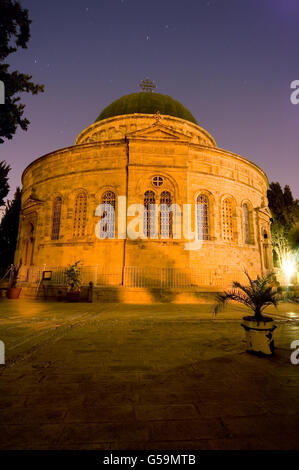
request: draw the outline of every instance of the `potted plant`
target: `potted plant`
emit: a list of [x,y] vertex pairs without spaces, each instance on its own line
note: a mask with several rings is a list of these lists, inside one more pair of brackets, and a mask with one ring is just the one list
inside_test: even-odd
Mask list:
[[67,300],[71,301],[72,302],[78,302],[79,300],[80,295],[81,279],[81,274],[78,265],[80,261],[76,261],[73,265],[66,269],[65,273],[66,277],[67,291]]
[[12,264],[10,268],[10,271],[9,286],[7,290],[7,298],[10,299],[18,299],[20,295],[22,289],[21,287],[17,287],[17,283],[21,266],[21,262],[18,267],[16,265]]
[[273,355],[274,351],[274,344],[273,333],[276,328],[272,318],[263,315],[264,310],[271,305],[277,307],[279,301],[279,297],[277,292],[277,288],[273,286],[274,277],[273,273],[261,276],[257,276],[256,280],[252,280],[247,272],[245,273],[250,285],[243,285],[238,282],[233,282],[232,289],[216,296],[217,303],[214,309],[216,315],[221,309],[225,308],[228,302],[235,302],[240,303],[252,310],[254,314],[243,318],[243,322],[241,325],[245,330],[247,347],[247,351],[253,353],[261,355]]

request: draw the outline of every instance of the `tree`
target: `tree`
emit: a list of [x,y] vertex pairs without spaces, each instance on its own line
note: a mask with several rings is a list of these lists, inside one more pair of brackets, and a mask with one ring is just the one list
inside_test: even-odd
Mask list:
[[3,62],[9,54],[16,52],[18,47],[25,49],[30,38],[30,28],[31,20],[29,20],[27,9],[23,9],[18,1],[10,0],[0,0],[0,8],[1,12],[0,21],[0,80],[5,84],[5,105],[0,105],[0,143],[4,143],[4,138],[11,139],[16,132],[18,127],[26,131],[30,123],[28,119],[23,117],[25,105],[21,103],[18,94],[22,92],[36,94],[44,91],[44,86],[39,84],[34,84],[31,80],[33,76],[16,71],[9,71],[9,65]]
[[285,222],[283,213],[284,213],[285,202],[284,199],[283,192],[280,183],[276,182],[276,183],[272,182],[271,184],[270,182],[269,188],[267,192],[268,201],[269,203],[269,207],[272,213],[273,217],[282,223]]
[[288,238],[288,234],[285,227],[281,223],[276,220],[274,220],[271,227],[271,231],[272,245],[274,253],[274,262],[277,260],[279,267],[282,267],[284,260],[289,257],[289,252],[290,250]]
[[291,230],[289,234],[289,241],[290,245],[293,250],[299,250],[299,224],[296,224]]
[[283,190],[278,182],[274,183],[271,183],[269,187],[268,194],[269,207],[272,213],[273,221],[271,228],[272,242],[273,250],[279,266],[281,268],[286,260],[291,259],[293,255],[292,248],[290,244],[289,235],[294,226],[299,222],[299,201],[293,197],[290,187],[286,185]]
[[5,161],[1,161],[3,162],[0,162],[0,207],[4,205],[5,204],[4,199],[7,195],[9,191],[8,176],[8,174],[11,168],[10,167]]
[[283,190],[278,182],[272,182],[269,187],[268,193],[267,194],[269,203],[269,207],[273,215],[273,219],[283,225],[288,232],[299,220],[299,201],[294,199],[290,188],[287,184]]
[[21,205],[21,191],[19,187],[16,190],[13,201],[8,201],[6,204],[6,210],[1,222],[0,227],[0,261],[2,270],[6,268],[14,262],[14,255],[16,247],[17,241],[19,222],[20,213]]

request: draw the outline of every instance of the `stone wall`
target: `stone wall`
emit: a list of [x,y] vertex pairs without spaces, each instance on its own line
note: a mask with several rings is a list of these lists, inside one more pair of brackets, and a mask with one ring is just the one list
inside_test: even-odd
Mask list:
[[[212,271],[224,277],[230,273],[247,269],[254,275],[272,268],[272,259],[270,233],[270,213],[267,207],[266,193],[268,182],[264,172],[251,162],[233,153],[217,148],[214,139],[200,127],[177,118],[142,115],[130,115],[99,122],[91,126],[81,133],[77,140],[77,145],[48,154],[36,160],[24,171],[23,180],[22,210],[16,259],[26,265],[43,266],[65,266],[79,259],[84,266],[105,266],[106,270],[119,274],[121,283],[123,266],[134,266],[151,270],[151,267],[167,267],[185,270],[195,268],[207,272]],[[95,234],[95,227],[100,218],[94,214],[104,192],[111,191],[116,195],[116,209],[118,196],[128,196],[128,205],[138,203],[143,204],[144,193],[149,190],[153,191],[158,201],[162,190],[170,191],[174,204],[194,204],[200,194],[205,194],[209,202],[209,239],[203,241],[200,250],[185,250],[185,240],[148,240],[98,239]],[[76,197],[81,192],[86,199],[86,216],[84,234],[74,236],[74,224]],[[226,197],[232,202],[233,239],[228,241],[223,238],[222,204]],[[61,198],[61,211],[59,237],[53,241],[53,205],[56,197]],[[245,240],[244,216],[242,207],[245,202],[248,206],[250,225],[249,240]],[[163,177],[163,187],[153,187],[153,177],[157,175]],[[192,214],[192,229],[196,230],[195,205]],[[119,132],[108,132],[112,124]],[[116,218],[116,232],[119,223]]]

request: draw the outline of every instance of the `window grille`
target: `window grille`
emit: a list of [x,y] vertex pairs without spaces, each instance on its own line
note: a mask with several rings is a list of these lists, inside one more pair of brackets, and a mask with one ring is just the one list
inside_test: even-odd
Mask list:
[[164,191],[161,193],[160,200],[160,232],[161,238],[169,238],[173,236],[173,213],[169,211],[169,209],[172,203],[172,197],[169,191]]
[[233,239],[233,221],[232,204],[231,200],[227,198],[222,203],[222,230],[223,240],[230,241],[234,240]]
[[87,197],[85,193],[84,192],[80,192],[76,197],[75,202],[75,209],[73,229],[73,235],[76,239],[85,235],[86,228],[87,208]]
[[243,205],[244,229],[244,239],[246,244],[249,244],[250,242],[250,230],[249,211],[248,206],[245,202]]
[[197,197],[196,213],[197,219],[197,239],[200,240],[209,240],[210,236],[209,231],[210,233],[209,220],[209,201],[207,196],[203,194],[202,194]]
[[111,191],[107,191],[103,194],[101,202],[104,208],[104,212],[103,217],[105,217],[105,223],[102,229],[102,233],[100,235],[101,238],[115,238],[115,208],[116,200],[115,193]]
[[52,228],[51,240],[57,240],[59,239],[60,227],[61,213],[62,201],[61,197],[56,197],[53,204]]
[[144,234],[146,237],[150,237],[155,231],[155,193],[152,191],[146,191],[144,195]]

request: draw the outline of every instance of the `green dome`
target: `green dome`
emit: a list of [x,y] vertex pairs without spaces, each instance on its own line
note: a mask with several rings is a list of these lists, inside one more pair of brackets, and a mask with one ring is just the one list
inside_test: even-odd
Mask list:
[[168,115],[180,118],[191,122],[197,124],[196,120],[193,116],[181,103],[167,95],[151,92],[138,92],[140,93],[127,94],[113,102],[103,110],[95,122],[116,116],[136,113],[145,114],[154,114],[158,111],[163,115]]

